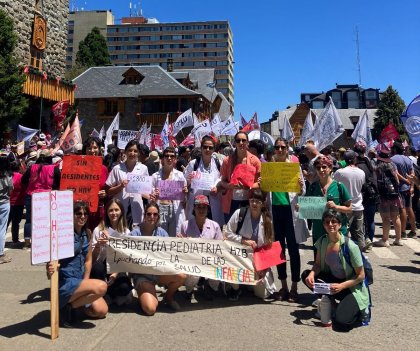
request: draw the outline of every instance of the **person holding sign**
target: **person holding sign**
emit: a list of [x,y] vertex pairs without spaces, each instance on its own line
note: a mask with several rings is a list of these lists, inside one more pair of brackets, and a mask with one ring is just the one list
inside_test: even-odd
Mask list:
[[179,233],[181,229],[181,225],[185,220],[185,195],[188,191],[187,182],[182,172],[179,171],[174,168],[176,163],[176,153],[174,147],[168,147],[163,151],[162,168],[152,176],[152,183],[153,191],[150,199],[157,202],[160,208],[161,227],[167,231],[170,237],[175,237],[177,233]]
[[[297,303],[298,299],[297,285],[300,280],[300,266],[301,268],[299,249],[299,243],[307,241],[309,234],[305,220],[299,219],[298,213],[295,209],[299,195],[300,196],[306,191],[302,172],[299,179],[300,193],[284,192],[274,192],[270,193],[271,207],[272,211],[275,240],[280,242],[282,248],[286,248],[286,242],[290,260],[290,266],[292,277],[292,283],[290,291],[287,283],[286,262],[277,265],[278,276],[282,286],[277,296],[279,300]],[[273,162],[293,162],[298,163],[298,159],[294,156],[289,156],[288,151],[289,146],[287,140],[283,138],[277,138],[275,141],[275,154],[273,157]]]
[[302,279],[309,289],[314,289],[315,281],[321,281],[330,285],[331,300],[336,300],[340,301],[336,308],[335,315],[333,322],[340,326],[351,328],[357,321],[369,319],[369,313],[370,300],[368,288],[364,280],[365,276],[361,251],[355,243],[347,238],[340,232],[343,222],[344,216],[339,212],[333,209],[329,209],[324,212],[322,219],[323,228],[327,234],[322,236],[315,244],[317,251],[315,262],[311,270],[307,270],[302,273]]
[[[92,264],[92,252],[90,249],[91,245],[92,235],[87,225],[89,213],[89,205],[82,201],[76,201],[74,205],[74,256],[59,261],[59,294],[60,318],[63,326],[71,326],[73,322],[72,313],[72,309],[77,309],[81,308],[86,315],[92,318],[104,318],[108,311],[108,307],[103,297],[107,290],[107,284],[103,281],[96,279],[90,279],[90,275]],[[54,267],[51,262],[47,264],[47,275],[50,276],[54,273]]]
[[[141,308],[146,315],[151,316],[155,314],[159,303],[156,292],[155,285],[158,284],[168,287],[162,302],[175,311],[180,310],[180,306],[174,299],[174,295],[178,289],[183,285],[186,278],[186,274],[168,275],[134,274],[133,279],[134,286],[137,292],[140,305]],[[130,236],[147,236],[168,237],[168,233],[162,228],[158,226],[160,215],[159,205],[151,201],[145,208],[145,214],[143,222],[130,233]]]
[[117,305],[121,305],[127,302],[131,301],[131,293],[132,287],[131,282],[125,273],[113,273],[107,276],[107,264],[106,262],[108,237],[119,237],[127,235],[130,233],[124,213],[124,208],[121,202],[117,199],[110,199],[105,207],[105,219],[93,230],[92,247],[93,264],[90,277],[106,281],[108,286],[107,295],[114,300]]
[[[259,159],[248,151],[248,135],[241,131],[236,133],[234,138],[236,146],[234,153],[224,159],[221,169],[221,182],[220,184],[226,191],[222,198],[223,211],[225,215],[225,222],[229,221],[229,220],[232,215],[241,205],[246,206],[248,201],[249,194],[249,190],[259,188],[258,178],[260,177],[261,167],[261,163]],[[247,187],[242,184],[233,184],[230,182],[236,166],[242,164],[244,164],[255,168],[254,183]]]
[[[236,210],[227,224],[226,229],[226,239],[251,247],[254,249],[264,246],[270,246],[273,241],[273,226],[271,216],[266,205],[266,198],[260,189],[255,189],[251,191],[249,202],[249,206],[243,216],[241,209]],[[276,287],[274,283],[274,277],[271,268],[257,273],[261,279],[264,292],[260,291],[261,285],[256,285],[253,292],[258,296],[264,298],[276,292]],[[238,300],[240,290],[238,285],[232,285],[232,289],[228,290],[228,296],[230,300],[234,301]]]
[[[326,206],[327,209],[333,209],[339,212],[347,214],[352,212],[351,203],[351,197],[347,189],[343,184],[338,182],[331,177],[332,167],[332,159],[325,156],[319,156],[314,163],[315,168],[319,179],[310,185],[305,195],[306,196],[316,196],[325,197],[327,201]],[[313,226],[312,230],[313,244],[324,234],[324,229],[322,221],[323,220],[317,219],[312,220]],[[344,217],[340,231],[345,235],[347,235],[347,217]],[[316,247],[314,247],[314,254],[316,258]]]
[[108,196],[117,198],[122,202],[129,225],[134,224],[136,225],[142,222],[143,216],[143,203],[142,196],[147,198],[148,194],[128,193],[126,189],[128,182],[127,178],[129,173],[141,176],[148,176],[148,171],[147,167],[140,163],[138,160],[140,148],[137,140],[130,140],[125,147],[125,152],[126,158],[125,162],[117,164],[110,173],[106,182],[107,192]]
[[209,136],[204,136],[201,141],[201,157],[192,160],[188,164],[184,173],[185,177],[190,188],[187,204],[187,219],[193,219],[194,201],[195,196],[200,195],[205,195],[209,197],[211,212],[211,218],[215,221],[222,227],[225,223],[221,204],[222,198],[221,193],[218,192],[218,185],[220,178],[220,161],[212,156],[216,145],[214,140]]

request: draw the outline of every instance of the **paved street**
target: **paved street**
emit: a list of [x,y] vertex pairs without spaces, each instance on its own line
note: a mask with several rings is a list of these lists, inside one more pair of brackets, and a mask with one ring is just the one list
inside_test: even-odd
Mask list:
[[[181,350],[213,350],[217,349],[266,350],[337,350],[420,350],[419,330],[420,314],[420,239],[404,240],[404,247],[376,248],[368,255],[374,269],[374,284],[371,288],[374,302],[372,323],[368,326],[355,329],[348,333],[340,333],[321,327],[319,321],[313,317],[315,310],[311,305],[313,297],[300,283],[301,304],[292,304],[283,302],[265,303],[249,295],[243,295],[237,303],[230,302],[221,297],[209,302],[201,300],[197,303],[189,304],[184,298],[184,293],[180,292],[177,299],[184,309],[175,314],[163,308],[153,317],[142,316],[136,303],[123,308],[112,307],[106,319],[98,321],[86,321],[79,325],[81,329],[60,329],[59,340],[49,341],[49,282],[46,278],[44,266],[30,266],[30,252],[21,250],[6,251],[13,259],[12,263],[0,265],[0,317],[0,350],[110,350],[133,349],[158,350],[162,349]],[[301,252],[303,270],[312,258],[312,251],[308,250],[309,246],[303,246]],[[382,229],[377,225],[377,235]]]

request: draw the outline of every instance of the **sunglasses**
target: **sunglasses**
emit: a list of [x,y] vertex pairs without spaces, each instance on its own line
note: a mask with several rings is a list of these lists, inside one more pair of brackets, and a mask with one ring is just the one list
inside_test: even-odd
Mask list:
[[202,149],[205,150],[210,150],[210,151],[214,150],[214,147],[212,146],[202,146]]
[[281,150],[279,149],[283,150],[287,149],[287,146],[282,146],[278,145],[274,147],[276,150]]
[[88,213],[84,212],[78,212],[74,214],[76,215],[74,216],[80,217],[84,216],[87,217],[88,215]]
[[177,157],[174,155],[167,154],[163,156],[165,157],[163,158],[169,159]]
[[249,141],[246,139],[237,139],[234,141],[238,144],[242,143],[246,143]]
[[323,166],[317,166],[316,168],[318,171],[322,169],[323,170],[325,170],[329,167],[325,165]]
[[331,224],[335,224],[334,225],[339,223],[339,221],[335,219],[325,219],[323,223],[327,225],[331,223]]
[[157,217],[160,215],[157,213],[153,213],[147,212],[146,215],[148,217]]

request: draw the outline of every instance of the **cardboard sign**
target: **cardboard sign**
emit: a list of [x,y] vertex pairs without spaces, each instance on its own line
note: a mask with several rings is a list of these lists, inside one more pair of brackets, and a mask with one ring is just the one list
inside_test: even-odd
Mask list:
[[26,142],[22,141],[17,144],[17,151],[16,153],[20,156],[24,154],[25,144],[25,143]]
[[315,282],[314,285],[313,292],[314,294],[329,295],[331,294],[331,285],[327,283],[323,282]]
[[183,191],[184,185],[184,181],[163,180],[159,180],[157,184],[157,186],[159,190],[159,199],[162,200],[183,200],[185,196],[185,195]]
[[32,248],[31,252],[32,264],[44,263],[74,256],[74,234],[73,211],[73,191],[52,191],[48,192],[33,193],[32,198]]
[[126,192],[129,193],[146,194],[150,194],[152,191],[152,177],[138,174],[134,173],[128,173],[127,176],[128,183],[126,188]]
[[261,190],[268,192],[291,192],[298,193],[301,191],[299,183],[300,173],[300,167],[299,163],[277,162],[266,162],[262,163],[261,178]]
[[213,188],[214,184],[214,179],[212,174],[207,173],[203,173],[196,171],[198,172],[193,172],[193,177],[191,181],[191,188],[195,190],[200,190],[209,191]]
[[82,200],[89,204],[90,211],[95,212],[97,211],[99,199],[98,197],[98,193],[100,189],[100,180],[102,169],[102,158],[98,156],[69,155],[63,157],[63,165],[61,175],[60,190],[72,190],[74,193],[74,201]]
[[107,261],[110,266],[110,272],[123,272],[162,275],[169,275],[183,273],[232,283],[252,285],[256,284],[254,269],[252,261],[253,254],[251,247],[226,240],[209,240],[197,238],[189,238],[155,237],[138,237],[110,238],[107,250]]
[[265,247],[257,248],[254,252],[254,263],[256,271],[261,271],[280,264],[286,262],[286,260],[281,246],[279,241],[277,241],[272,243],[271,247]]
[[307,196],[309,197],[303,196],[298,197],[299,211],[299,218],[304,219],[322,219],[322,216],[326,208],[327,199],[325,197]]
[[139,131],[125,130],[118,130],[118,139],[117,146],[120,150],[124,150],[128,142],[134,139],[137,140],[139,140],[140,136],[140,132]]
[[256,170],[253,166],[245,164],[239,164],[235,166],[231,179],[230,178],[230,183],[236,185],[242,185],[249,188],[254,184],[255,180]]

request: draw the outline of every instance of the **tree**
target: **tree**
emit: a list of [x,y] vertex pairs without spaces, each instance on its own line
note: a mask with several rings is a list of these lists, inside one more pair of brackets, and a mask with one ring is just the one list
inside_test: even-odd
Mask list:
[[97,27],[94,27],[91,32],[87,35],[85,39],[81,41],[79,45],[79,49],[76,56],[76,66],[87,68],[97,66],[103,66],[111,63],[107,46],[106,40]]
[[378,109],[376,113],[377,118],[375,119],[373,133],[373,138],[376,139],[378,138],[382,130],[391,122],[392,122],[401,136],[405,137],[402,139],[407,139],[406,132],[403,124],[400,119],[400,117],[405,108],[405,103],[401,98],[396,90],[391,87],[393,86],[388,86],[388,87],[383,94],[381,99],[378,105]]
[[25,77],[22,73],[22,68],[18,66],[18,62],[14,55],[14,50],[17,44],[18,39],[14,29],[13,20],[2,10],[0,10],[0,130],[7,130],[10,122],[20,118],[24,115],[28,106],[28,100],[23,94],[22,90]]

